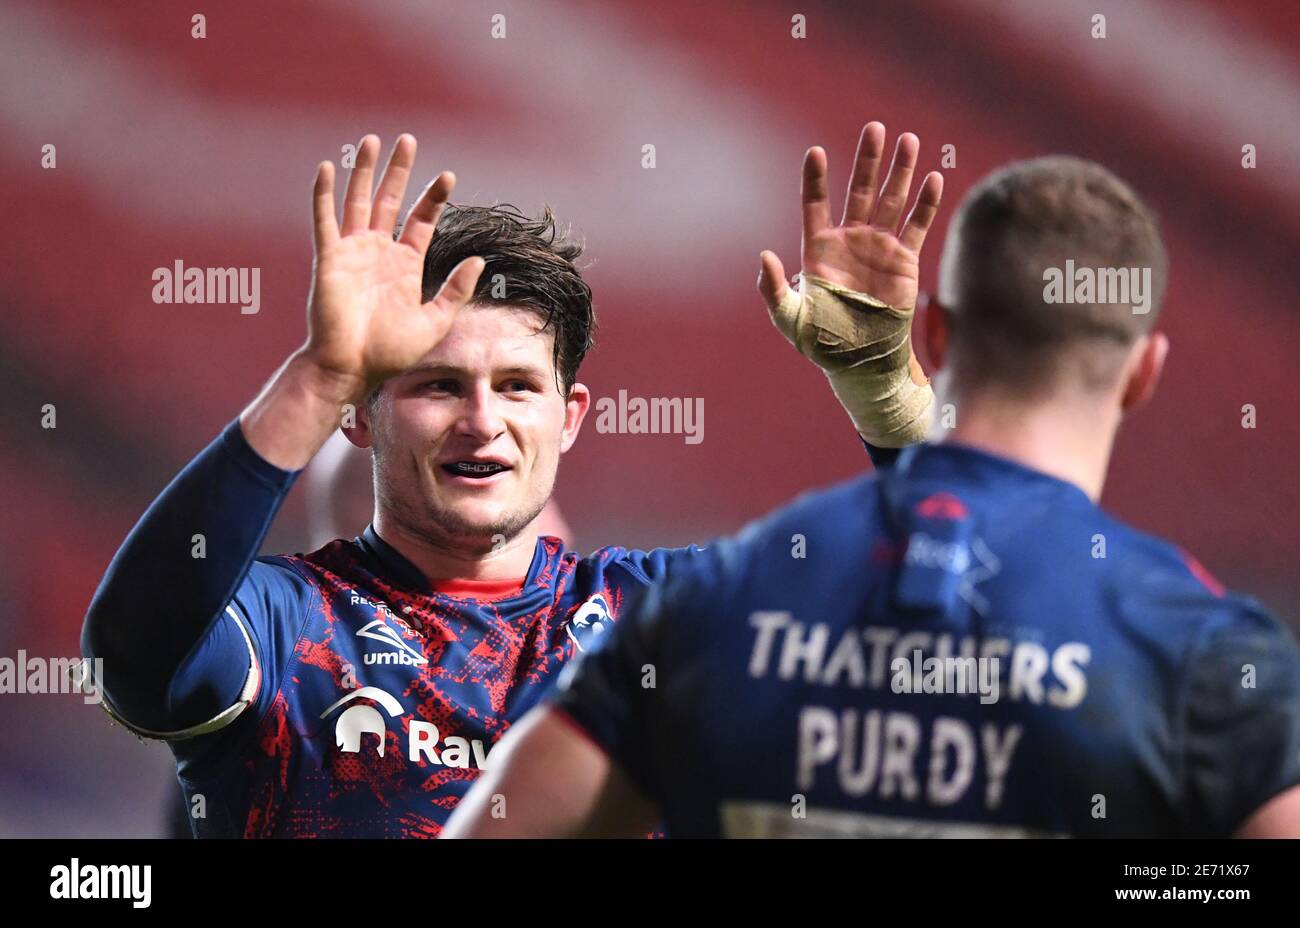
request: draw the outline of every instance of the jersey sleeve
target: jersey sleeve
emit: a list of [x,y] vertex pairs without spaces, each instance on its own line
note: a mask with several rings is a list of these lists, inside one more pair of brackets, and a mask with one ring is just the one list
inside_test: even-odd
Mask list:
[[255,560],[267,530],[298,473],[283,471],[266,462],[248,445],[236,420],[178,474],[140,519],[115,556],[92,601],[82,631],[82,650],[91,663],[107,710],[121,722],[145,737],[183,738],[220,729],[279,686],[274,674],[283,666],[284,628],[304,614],[311,587],[289,567],[273,559]]
[[722,570],[734,545],[729,539],[693,552],[685,563],[676,565],[669,577],[643,588],[630,599],[621,619],[582,657],[565,668],[551,697],[553,706],[563,712],[612,758],[649,799],[662,804],[663,790],[658,759],[668,731],[661,694],[672,687],[675,675],[684,672],[698,650],[698,635],[681,634],[688,629],[698,633],[709,618],[707,611],[697,607],[711,596],[723,595],[735,585],[726,581]]
[[1192,653],[1186,700],[1184,758],[1192,832],[1228,837],[1255,811],[1279,793],[1300,783],[1300,653],[1291,632],[1252,603],[1239,606],[1228,620],[1214,622],[1202,636]]
[[[579,660],[567,665],[551,698],[553,706],[563,712],[615,761],[648,798],[658,801],[659,795],[647,737],[652,721],[654,688],[645,686],[647,672],[658,674],[656,663],[667,606],[661,585],[644,588],[634,599],[624,617]],[[657,686],[657,679],[649,678]]]
[[629,569],[641,580],[647,583],[657,582],[675,574],[680,570],[690,564],[708,548],[697,545],[674,548],[657,548],[649,550],[630,549],[621,550],[616,560],[618,564]]

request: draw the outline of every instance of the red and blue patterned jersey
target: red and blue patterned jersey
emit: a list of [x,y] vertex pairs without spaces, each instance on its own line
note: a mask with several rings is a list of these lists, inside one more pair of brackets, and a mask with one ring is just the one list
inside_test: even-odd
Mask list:
[[[582,558],[554,538],[539,537],[527,576],[520,581],[456,581],[434,585],[371,529],[352,541],[338,540],[309,555],[253,557],[294,475],[269,466],[247,445],[235,422],[172,483],[128,537],[95,597],[82,638],[87,656],[104,658],[101,684],[110,713],[138,733],[170,742],[198,836],[435,837],[467,788],[491,760],[494,746],[510,725],[542,698],[562,666],[605,632],[631,592],[666,574],[674,561],[693,558],[701,548],[638,551],[611,547]],[[203,557],[195,557],[194,536],[204,536]]]
[[[418,571],[370,530],[354,541],[337,541],[308,556],[260,559],[255,581],[245,585],[230,605],[249,625],[256,651],[285,655],[279,666],[266,671],[253,707],[233,738],[218,750],[201,749],[192,755],[183,741],[176,744],[181,779],[187,793],[208,795],[209,823],[230,822],[219,833],[271,837],[433,837],[490,758],[493,747],[509,726],[540,699],[560,669],[617,616],[628,592],[661,573],[670,553],[605,548],[584,560],[555,538],[540,538],[525,583],[460,582],[431,589]],[[214,801],[226,807],[213,816]]]

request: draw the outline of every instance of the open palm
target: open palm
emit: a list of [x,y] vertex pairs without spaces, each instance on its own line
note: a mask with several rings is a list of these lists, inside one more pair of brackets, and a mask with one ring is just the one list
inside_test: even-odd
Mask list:
[[[803,219],[802,271],[869,295],[895,308],[914,308],[918,294],[919,254],[927,232],[937,212],[942,192],[942,175],[933,171],[925,177],[913,208],[900,228],[919,151],[919,139],[909,132],[899,136],[890,172],[878,189],[877,181],[884,154],[885,128],[880,122],[867,123],[861,134],[841,224],[832,222],[828,185],[827,155],[821,147],[813,147],[805,154],[801,191]],[[771,251],[764,251],[760,288],[770,308],[784,295],[787,285],[781,261]]]
[[319,166],[314,191],[315,243],[314,277],[309,309],[309,335],[306,350],[320,368],[356,381],[361,394],[412,366],[445,336],[458,309],[471,299],[484,263],[478,256],[461,262],[451,273],[431,302],[421,302],[424,257],[456,179],[449,171],[439,174],[408,212],[400,238],[392,237],[415,155],[416,139],[405,133],[398,140],[373,201],[371,191],[380,140],[370,134],[362,140],[345,195],[341,230],[335,219],[332,163],[326,161]]

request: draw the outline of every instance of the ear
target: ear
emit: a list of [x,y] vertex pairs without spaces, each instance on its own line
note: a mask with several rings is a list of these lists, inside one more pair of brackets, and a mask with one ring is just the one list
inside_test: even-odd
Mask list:
[[565,413],[565,420],[561,438],[561,453],[567,452],[575,442],[582,424],[591,402],[591,395],[589,389],[581,383],[576,383],[571,390],[566,402]]
[[950,335],[952,329],[950,312],[947,308],[932,298],[923,314],[923,327],[925,338],[924,347],[932,368],[937,371],[945,366],[948,353]]
[[1160,331],[1139,338],[1133,349],[1120,403],[1121,412],[1127,414],[1139,408],[1149,401],[1156,389],[1168,354],[1169,344],[1167,337]]
[[[374,441],[372,427],[370,420],[370,404],[364,400],[357,404],[355,412],[355,426],[341,426],[341,430],[346,437],[354,446],[364,449],[372,448]],[[378,398],[377,403],[384,401]]]

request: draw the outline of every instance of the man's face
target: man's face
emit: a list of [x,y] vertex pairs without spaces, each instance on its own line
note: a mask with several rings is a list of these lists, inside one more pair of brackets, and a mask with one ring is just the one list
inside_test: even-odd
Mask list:
[[552,492],[560,454],[573,445],[590,399],[585,387],[577,384],[567,399],[559,393],[553,359],[553,333],[542,331],[542,320],[531,311],[497,306],[470,305],[459,312],[447,336],[411,370],[387,381],[359,432],[367,433],[376,455],[378,505],[408,530],[437,542],[451,541],[476,549],[492,550],[494,536],[515,537],[539,514]]

